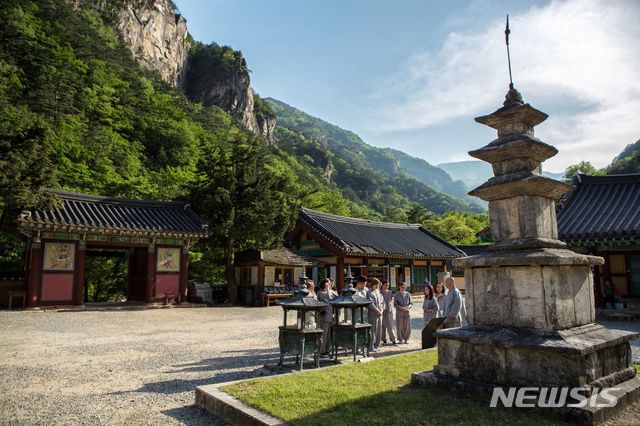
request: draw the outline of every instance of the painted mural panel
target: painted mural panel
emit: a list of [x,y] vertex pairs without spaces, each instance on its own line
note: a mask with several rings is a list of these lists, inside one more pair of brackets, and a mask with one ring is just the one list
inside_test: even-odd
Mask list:
[[157,247],[157,272],[180,272],[180,248]]
[[43,270],[48,271],[73,271],[75,263],[75,245],[71,243],[45,243],[44,255]]

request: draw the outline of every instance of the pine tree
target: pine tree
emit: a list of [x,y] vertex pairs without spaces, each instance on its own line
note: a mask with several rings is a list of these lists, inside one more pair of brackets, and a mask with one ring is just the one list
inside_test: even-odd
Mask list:
[[282,236],[292,227],[297,210],[298,198],[298,189],[290,176],[278,169],[278,165],[264,144],[239,132],[231,141],[212,147],[203,155],[204,161],[199,165],[204,178],[193,192],[193,207],[209,223],[210,237],[209,243],[213,246],[222,246],[224,250],[225,278],[229,288],[229,299],[231,303],[238,303],[238,290],[233,267],[235,251],[252,246],[262,248],[268,248],[280,244]]

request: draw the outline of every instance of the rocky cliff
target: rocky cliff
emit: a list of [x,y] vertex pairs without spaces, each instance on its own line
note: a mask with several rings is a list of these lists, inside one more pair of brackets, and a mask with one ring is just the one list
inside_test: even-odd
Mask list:
[[275,117],[264,104],[255,98],[250,83],[249,71],[245,60],[241,52],[235,51],[227,46],[220,46],[214,43],[207,45],[195,42],[191,49],[188,70],[183,85],[186,94],[192,101],[201,103],[205,105],[216,105],[242,121],[245,126],[252,132],[263,136],[268,143],[275,144],[273,129],[275,125]]
[[175,87],[180,86],[185,75],[188,62],[190,47],[186,21],[169,0],[74,0],[73,5],[77,8],[92,9],[100,12],[107,23],[116,29],[140,65],[148,70],[157,72],[163,80]]
[[183,80],[188,62],[190,44],[188,40],[187,24],[184,18],[168,0],[128,0],[122,1],[116,0],[108,1],[104,0],[96,2],[80,0],[86,5],[91,5],[108,13],[111,25],[116,28],[136,59],[143,68],[157,72],[163,80],[174,86],[179,86]]
[[271,146],[276,144],[273,132],[276,123],[275,116],[264,103],[259,101],[254,95],[250,82],[249,72],[246,61],[241,52],[235,51],[227,46],[220,46],[214,43],[207,45],[195,42],[191,49],[188,69],[183,85],[186,94],[192,101],[201,103],[205,105],[216,105],[242,121],[248,130],[263,137]]
[[210,45],[189,42],[186,20],[177,10],[170,0],[103,0],[97,1],[77,0],[75,4],[97,8],[107,15],[111,25],[116,28],[123,40],[130,48],[135,58],[145,69],[156,71],[163,80],[176,87],[181,87],[192,101],[218,106],[243,122],[249,131],[262,136],[270,145],[275,145],[273,130],[275,126],[275,115],[256,110],[254,98],[246,62],[241,53],[234,51],[228,47],[221,47],[214,43]]

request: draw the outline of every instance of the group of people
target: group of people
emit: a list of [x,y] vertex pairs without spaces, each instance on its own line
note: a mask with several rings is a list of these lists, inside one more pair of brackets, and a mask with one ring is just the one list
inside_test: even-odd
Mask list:
[[454,277],[447,277],[443,283],[436,284],[435,288],[427,282],[424,287],[423,313],[425,328],[431,320],[435,318],[445,318],[444,323],[446,327],[456,327],[461,325],[466,316],[464,302],[460,291],[456,286]]
[[[355,290],[357,295],[373,302],[367,308],[367,322],[371,324],[371,338],[369,344],[369,351],[377,352],[382,344],[409,344],[411,335],[411,309],[413,305],[412,295],[407,291],[407,284],[403,282],[399,284],[398,291],[394,294],[390,289],[389,281],[359,276],[356,280]],[[425,284],[424,291],[423,314],[425,326],[434,318],[445,318],[445,327],[452,327],[459,326],[465,314],[464,305],[460,291],[456,288],[454,277],[447,277],[444,283],[436,284],[435,289],[429,284]],[[330,278],[325,278],[320,281],[317,288],[311,279],[306,284],[309,294],[328,305],[320,313],[319,324],[323,331],[323,345],[320,352],[322,358],[330,358],[332,346],[330,335],[331,323],[335,320],[333,309],[329,302],[339,296],[334,287],[334,281]],[[394,331],[394,309],[396,326]]]

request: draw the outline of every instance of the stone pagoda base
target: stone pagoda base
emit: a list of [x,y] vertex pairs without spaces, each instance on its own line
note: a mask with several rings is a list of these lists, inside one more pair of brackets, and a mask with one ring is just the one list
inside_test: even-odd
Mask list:
[[619,399],[615,407],[601,408],[560,408],[562,414],[574,419],[590,423],[600,423],[640,398],[640,381],[632,364],[632,356],[629,340],[636,337],[637,333],[607,329],[595,323],[559,331],[551,331],[493,326],[473,326],[437,331],[439,364],[433,370],[414,374],[411,383],[418,385],[437,385],[457,390],[491,395],[495,387],[557,387],[620,388],[615,394]]

